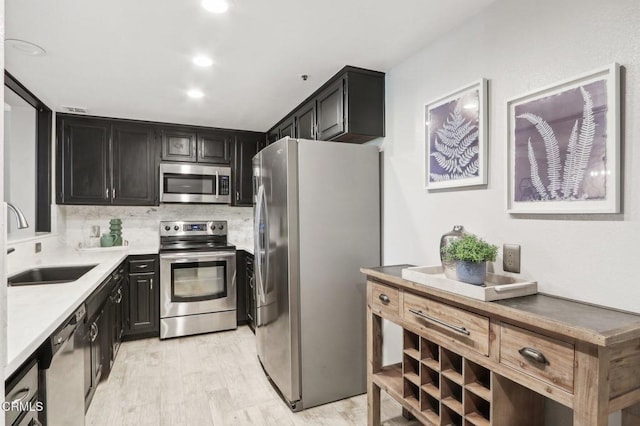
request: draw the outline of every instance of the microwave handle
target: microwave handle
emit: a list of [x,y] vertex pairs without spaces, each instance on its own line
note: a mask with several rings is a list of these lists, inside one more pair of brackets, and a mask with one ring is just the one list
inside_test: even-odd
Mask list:
[[219,173],[216,169],[215,175],[216,177],[216,199],[220,198],[219,197],[219,188],[220,184],[219,177]]

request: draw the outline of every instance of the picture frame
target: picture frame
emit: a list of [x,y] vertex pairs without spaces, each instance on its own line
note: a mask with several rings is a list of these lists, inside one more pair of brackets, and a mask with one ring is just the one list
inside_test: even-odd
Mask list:
[[424,183],[425,189],[432,190],[482,185],[487,184],[487,79],[481,79],[425,104],[425,163]]
[[508,122],[507,212],[514,214],[520,213],[543,214],[573,214],[620,213],[620,64],[614,63],[607,66],[511,99],[507,101]]

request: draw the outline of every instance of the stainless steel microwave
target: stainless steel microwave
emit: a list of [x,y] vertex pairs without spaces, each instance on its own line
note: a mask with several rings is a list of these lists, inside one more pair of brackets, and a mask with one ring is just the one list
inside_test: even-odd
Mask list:
[[229,204],[231,200],[230,193],[231,168],[223,166],[210,166],[193,164],[173,163],[160,163],[160,201],[164,203],[220,203]]

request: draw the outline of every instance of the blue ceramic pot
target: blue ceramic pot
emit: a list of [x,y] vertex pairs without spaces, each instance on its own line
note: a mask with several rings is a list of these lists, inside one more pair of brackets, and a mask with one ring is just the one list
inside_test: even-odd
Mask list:
[[480,262],[456,261],[456,273],[458,281],[459,281],[475,285],[483,285],[486,277],[486,261]]

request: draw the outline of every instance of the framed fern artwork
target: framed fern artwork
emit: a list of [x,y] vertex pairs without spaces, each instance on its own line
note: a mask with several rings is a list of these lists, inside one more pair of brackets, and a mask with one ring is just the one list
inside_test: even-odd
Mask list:
[[568,213],[618,213],[620,209],[619,195],[620,189],[620,128],[619,105],[620,100],[619,65],[613,64],[606,67],[507,101],[509,142],[508,157],[509,166],[508,191],[508,212],[513,213],[563,214]]
[[482,79],[429,103],[425,107],[426,132],[425,145],[425,186],[428,190],[480,185],[487,183],[486,169],[487,165],[486,143],[487,137],[486,108],[487,92],[487,79]]

